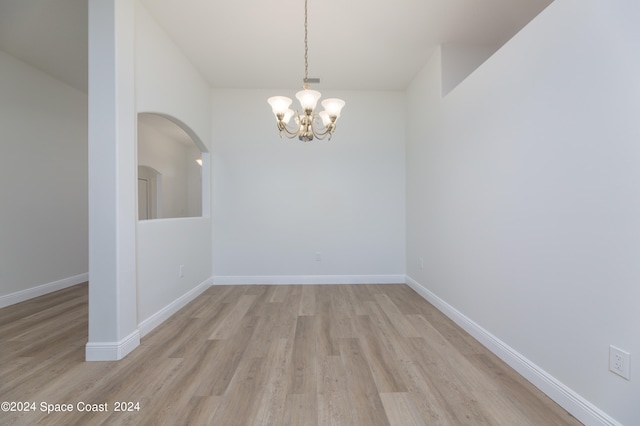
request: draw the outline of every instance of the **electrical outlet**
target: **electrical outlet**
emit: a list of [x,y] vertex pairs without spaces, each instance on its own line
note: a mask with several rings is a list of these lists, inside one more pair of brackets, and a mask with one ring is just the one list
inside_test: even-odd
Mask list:
[[420,267],[420,269],[423,270],[424,268],[424,260],[421,256],[419,259]]
[[182,278],[184,277],[184,265],[180,265],[179,268],[179,277]]
[[319,252],[315,252],[315,261],[320,262],[322,259],[321,253]]
[[614,346],[610,346],[609,361],[609,367],[610,371],[630,381],[630,355],[629,353]]

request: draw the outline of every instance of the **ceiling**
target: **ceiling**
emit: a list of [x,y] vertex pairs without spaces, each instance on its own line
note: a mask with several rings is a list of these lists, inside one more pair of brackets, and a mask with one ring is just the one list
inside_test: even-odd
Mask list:
[[[375,0],[309,0],[309,77],[321,77],[319,88],[377,90],[403,90],[439,44],[461,44],[499,47],[516,33],[553,0],[395,0],[386,2]],[[298,88],[304,75],[304,0],[141,0],[145,7],[213,87],[234,88]],[[0,49],[83,91],[87,88],[87,0],[0,0]]]

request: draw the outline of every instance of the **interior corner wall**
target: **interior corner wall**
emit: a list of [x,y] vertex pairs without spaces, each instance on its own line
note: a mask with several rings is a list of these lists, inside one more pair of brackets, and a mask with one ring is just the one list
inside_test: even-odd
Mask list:
[[[609,372],[609,345],[618,346],[635,356],[640,353],[638,334],[640,289],[640,184],[640,83],[640,56],[631,53],[640,50],[640,4],[631,1],[557,0],[444,98],[440,98],[440,54],[436,54],[407,89],[407,275],[622,425],[636,424],[640,417],[638,372],[633,368],[630,382]],[[420,268],[419,258],[424,258],[424,269]]]
[[21,292],[25,294],[38,287],[80,276],[85,280],[88,271],[87,108],[87,95],[0,51],[0,297]]
[[[205,288],[210,284],[212,275],[212,233],[210,216],[138,221],[137,250],[138,294],[138,323],[148,323],[189,294]],[[136,4],[136,106],[138,112],[153,112],[169,115],[179,120],[191,129],[211,152],[211,107],[209,86],[139,1]],[[204,173],[202,178],[208,178],[208,174]]]
[[279,137],[275,119],[267,102],[268,97],[278,94],[294,94],[295,90],[248,90],[214,89],[213,93],[214,165],[214,277],[244,277],[248,281],[273,278],[282,282],[299,282],[306,277],[349,276],[371,276],[400,275],[404,283],[405,265],[405,238],[404,93],[398,92],[322,91],[323,98],[335,96],[345,99],[346,103],[332,140],[304,142]]

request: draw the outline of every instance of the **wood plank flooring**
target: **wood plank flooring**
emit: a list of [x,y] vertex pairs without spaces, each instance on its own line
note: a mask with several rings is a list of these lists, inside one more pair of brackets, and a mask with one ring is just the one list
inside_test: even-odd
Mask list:
[[[87,288],[86,283],[0,310],[0,400],[35,403],[35,413],[0,412],[0,425],[103,425],[123,424],[146,425],[368,425],[576,425],[581,424],[439,312],[406,285],[249,286],[218,286],[212,287],[143,339],[140,347],[119,362],[84,362],[84,347],[87,340]],[[41,412],[42,404],[72,404],[73,412]],[[79,412],[79,403],[106,404],[107,412]],[[117,402],[139,403],[139,411],[114,412]]]

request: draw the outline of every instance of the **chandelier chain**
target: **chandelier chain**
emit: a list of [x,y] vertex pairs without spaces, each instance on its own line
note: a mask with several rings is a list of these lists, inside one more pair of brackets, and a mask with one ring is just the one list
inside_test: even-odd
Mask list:
[[305,52],[304,56],[305,62],[305,74],[304,83],[306,84],[308,81],[308,40],[307,19],[307,4],[308,0],[305,0],[305,21],[304,19],[305,35],[304,41],[305,47]]

